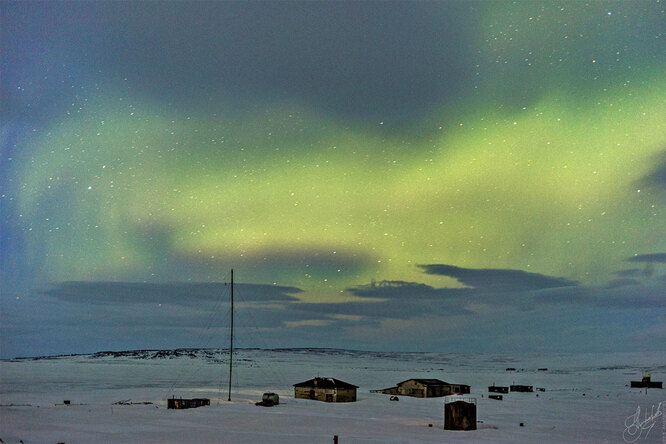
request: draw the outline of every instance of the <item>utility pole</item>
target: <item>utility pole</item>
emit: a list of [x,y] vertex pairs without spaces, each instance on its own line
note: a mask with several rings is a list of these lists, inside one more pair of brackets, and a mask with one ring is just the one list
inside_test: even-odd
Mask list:
[[234,300],[233,291],[234,287],[233,280],[233,269],[231,269],[231,290],[230,294],[231,302],[231,310],[230,337],[230,341],[229,364],[229,373],[228,396],[228,401],[231,401],[231,393],[232,377],[233,355],[233,340],[234,318]]

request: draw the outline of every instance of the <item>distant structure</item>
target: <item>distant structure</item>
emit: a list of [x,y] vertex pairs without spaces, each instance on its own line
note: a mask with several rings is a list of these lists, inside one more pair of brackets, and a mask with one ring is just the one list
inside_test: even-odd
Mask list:
[[194,398],[190,399],[178,398],[173,397],[168,399],[167,406],[168,409],[185,409],[201,407],[210,405],[210,399],[206,398]]
[[355,402],[357,399],[357,392],[358,386],[330,377],[316,377],[316,378],[306,381],[300,383],[294,384],[295,391],[294,398],[317,400],[327,402]]
[[663,383],[660,381],[652,381],[650,372],[645,372],[641,381],[631,381],[630,386],[633,388],[657,388],[661,389]]
[[510,391],[513,392],[533,392],[533,386],[521,385],[510,385]]
[[470,386],[462,384],[451,384],[438,379],[427,379],[413,378],[399,383],[394,387],[374,391],[372,392],[394,395],[399,395],[426,398],[447,396],[455,393],[466,394],[470,393]]
[[476,415],[477,411],[476,404],[476,398],[466,397],[458,395],[454,395],[445,397],[444,406],[444,430],[461,430],[465,431],[472,430],[476,430],[477,426]]
[[498,386],[492,385],[494,386],[489,386],[488,389],[489,392],[500,393],[509,393],[509,387],[505,386]]
[[256,403],[257,406],[272,407],[272,406],[279,405],[279,395],[275,393],[271,392],[265,392],[262,397],[262,401]]

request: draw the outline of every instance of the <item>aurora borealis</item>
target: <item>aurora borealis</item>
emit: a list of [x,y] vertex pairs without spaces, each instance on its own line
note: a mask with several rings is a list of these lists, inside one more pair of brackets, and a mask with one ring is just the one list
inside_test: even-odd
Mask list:
[[175,323],[192,325],[212,310],[231,267],[241,283],[240,346],[298,346],[441,351],[550,351],[660,350],[666,342],[666,222],[666,5],[660,1],[614,2],[6,2],[2,2],[2,116],[0,172],[2,224],[2,356],[84,352],[109,349],[201,347],[198,328],[170,328]]

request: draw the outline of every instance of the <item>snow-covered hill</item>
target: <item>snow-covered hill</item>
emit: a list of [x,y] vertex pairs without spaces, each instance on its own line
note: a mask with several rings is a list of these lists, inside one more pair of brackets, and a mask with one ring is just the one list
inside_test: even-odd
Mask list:
[[[666,379],[666,355],[662,353],[491,355],[371,352],[333,349],[243,349],[235,352],[231,402],[227,401],[229,355],[226,349],[181,349],[173,350],[140,350],[0,361],[0,437],[5,442],[139,442],[175,442],[185,440],[197,442],[331,442],[335,434],[343,442],[623,442],[624,437],[639,442],[666,443],[666,424],[663,414],[666,391],[629,389],[629,381],[641,378],[643,370],[651,370],[655,381]],[[477,404],[478,431],[454,432],[443,430],[443,398],[423,399],[401,397],[398,403],[370,390],[389,387],[409,378],[437,378],[448,382],[471,385]],[[332,404],[293,398],[293,385],[316,376],[331,376],[359,386],[358,403]],[[523,384],[543,388],[543,392],[506,394],[502,401],[488,399],[488,385]],[[211,397],[211,406],[188,410],[166,410],[167,397]],[[269,409],[254,406],[265,390],[279,393],[282,404]],[[116,405],[121,399],[142,404]],[[633,420],[638,408],[641,420]]]

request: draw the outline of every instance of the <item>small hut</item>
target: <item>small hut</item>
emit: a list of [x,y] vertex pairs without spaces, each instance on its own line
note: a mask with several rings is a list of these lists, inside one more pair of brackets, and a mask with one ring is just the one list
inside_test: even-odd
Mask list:
[[466,397],[458,395],[454,395],[445,397],[444,414],[444,430],[476,430],[476,398]]
[[259,406],[270,407],[277,405],[279,405],[279,395],[275,393],[271,392],[265,392],[262,397],[262,401],[255,403]]
[[505,386],[498,386],[492,385],[494,386],[489,386],[488,389],[489,392],[500,393],[508,393],[509,391],[509,387]]
[[533,392],[533,386],[521,385],[510,385],[510,391],[513,392]]
[[178,398],[173,397],[168,399],[167,408],[170,409],[185,409],[201,407],[210,405],[210,399],[206,398],[194,398],[190,399]]
[[316,377],[316,378],[296,384],[294,384],[295,391],[294,398],[317,400],[327,402],[355,402],[357,399],[357,392],[358,386],[350,384],[334,378],[328,377]]
[[394,387],[376,391],[376,392],[393,395],[398,395],[418,397],[422,398],[439,397],[450,395],[456,393],[466,394],[470,393],[470,386],[462,384],[452,384],[436,379],[431,379],[413,378],[399,383]]
[[631,381],[630,387],[635,388],[657,388],[661,389],[663,384],[659,381],[651,381],[651,372],[645,372],[643,376],[641,381]]

